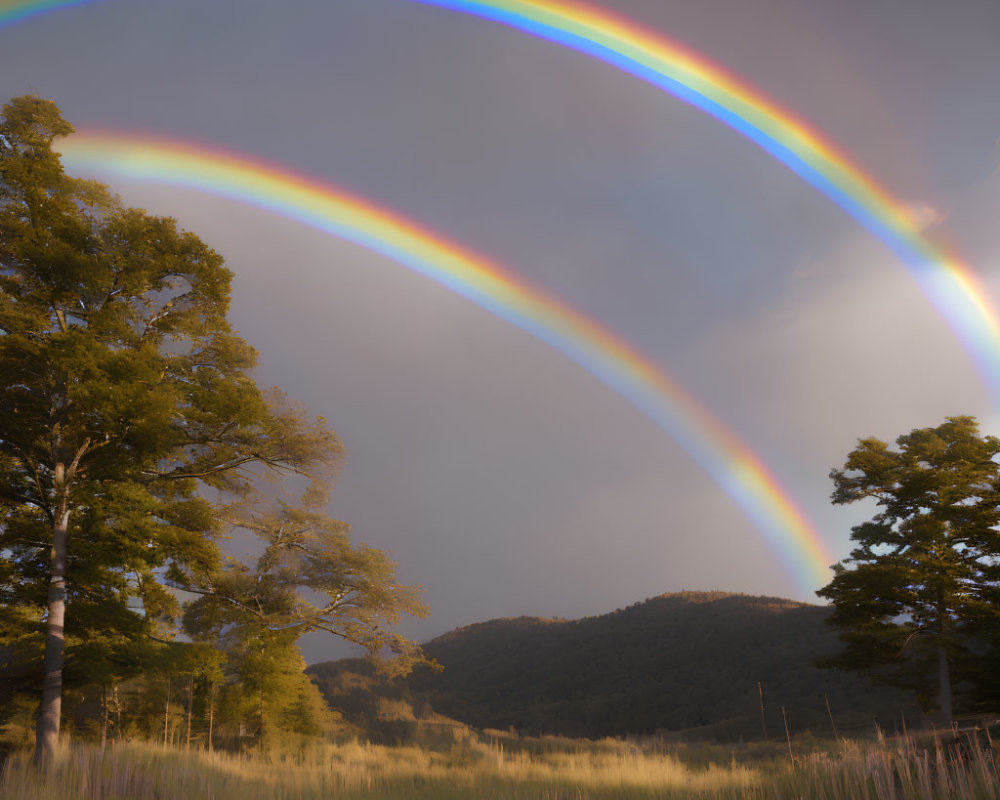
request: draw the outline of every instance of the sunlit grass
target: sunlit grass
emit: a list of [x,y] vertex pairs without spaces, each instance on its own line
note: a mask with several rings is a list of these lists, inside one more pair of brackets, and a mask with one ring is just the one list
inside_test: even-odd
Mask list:
[[110,746],[104,753],[90,745],[65,746],[53,768],[42,774],[32,768],[28,754],[14,755],[0,780],[0,795],[8,800],[194,800],[207,797],[216,800],[291,800],[412,798],[416,800],[464,798],[517,798],[523,800],[577,800],[713,798],[720,800],[806,800],[975,800],[1000,797],[1000,785],[992,748],[970,743],[960,751],[949,751],[932,742],[925,748],[907,740],[892,744],[848,742],[799,758],[794,762],[768,760],[757,765],[708,763],[705,767],[687,766],[673,754],[649,752],[624,742],[574,743],[563,740],[550,746],[542,740],[518,740],[519,746],[506,746],[498,737],[458,741],[448,750],[436,751],[415,747],[388,747],[356,742],[317,745],[304,752],[266,757],[179,751],[141,743]]

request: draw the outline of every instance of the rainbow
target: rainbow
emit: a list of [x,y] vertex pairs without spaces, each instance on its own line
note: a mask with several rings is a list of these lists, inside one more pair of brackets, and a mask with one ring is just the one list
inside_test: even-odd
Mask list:
[[[641,27],[600,9],[550,0],[412,0],[489,19],[584,53],[640,78],[715,117],[756,144],[834,202],[878,238],[905,264],[923,291],[960,339],[995,400],[1000,401],[1000,321],[988,293],[971,270],[921,234],[921,222],[818,132],[718,66],[656,32]],[[0,0],[0,27],[51,10],[94,1],[90,0]]]
[[0,0],[0,27],[13,24],[31,17],[63,8],[84,4],[93,0]]
[[557,0],[413,0],[419,3],[462,12],[497,22],[591,56],[639,78],[704,111],[746,137],[830,199],[883,242],[909,269],[928,298],[961,340],[995,400],[1000,401],[1000,322],[987,292],[972,271],[921,234],[920,222],[822,135],[716,65],[654,31],[636,25],[605,10]]
[[403,218],[330,186],[266,163],[176,141],[94,131],[78,133],[60,143],[64,163],[74,170],[194,189],[245,203],[298,221],[371,250],[437,282],[550,345],[622,395],[673,437],[739,506],[761,532],[804,593],[829,581],[828,565],[835,561],[820,536],[756,455],[646,357],[607,329],[540,291],[512,273],[421,228]]

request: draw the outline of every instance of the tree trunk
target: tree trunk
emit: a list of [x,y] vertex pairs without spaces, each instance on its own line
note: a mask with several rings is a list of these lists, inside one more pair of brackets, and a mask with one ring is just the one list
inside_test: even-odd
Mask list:
[[108,693],[106,684],[101,686],[101,728],[100,749],[103,754],[106,748],[108,727],[109,707]]
[[194,678],[192,674],[189,678],[188,693],[188,701],[186,727],[186,732],[185,749],[190,749],[191,731],[193,708],[193,690]]
[[112,694],[115,712],[115,725],[118,741],[124,741],[124,731],[122,719],[122,703],[119,696],[118,684],[115,682]]
[[259,739],[262,749],[264,745],[264,736],[265,732],[264,721],[264,692],[263,685],[261,685],[259,696]]
[[171,691],[171,679],[168,674],[164,719],[164,734],[163,739],[164,743],[164,747],[166,747],[168,743],[169,710]]
[[210,697],[209,717],[208,738],[208,748],[209,752],[213,752],[213,739],[214,717],[214,708],[216,696],[216,684],[213,682],[211,686]]
[[946,724],[950,729],[953,725],[952,695],[951,688],[949,662],[946,650],[943,645],[939,645],[938,649],[939,659],[939,698],[940,710]]
[[62,691],[62,675],[64,663],[64,631],[66,588],[67,540],[69,516],[68,499],[65,495],[63,464],[58,464],[55,471],[55,483],[57,490],[63,493],[55,519],[51,555],[50,580],[46,626],[46,640],[43,671],[42,696],[37,723],[34,761],[36,765],[43,765],[53,758],[58,742],[60,727]]

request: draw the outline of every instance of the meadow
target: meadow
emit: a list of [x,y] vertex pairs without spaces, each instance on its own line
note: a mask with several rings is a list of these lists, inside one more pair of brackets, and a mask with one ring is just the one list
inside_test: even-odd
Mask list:
[[29,752],[13,754],[0,777],[0,795],[7,800],[189,800],[317,800],[321,798],[430,800],[514,798],[521,800],[627,800],[699,798],[722,800],[983,800],[1000,796],[1000,784],[992,741],[968,738],[946,747],[937,737],[795,743],[792,759],[784,742],[731,745],[666,745],[661,742],[636,743],[618,740],[521,739],[508,734],[486,731],[438,750],[415,746],[382,746],[350,740],[336,744],[311,742],[284,752],[239,755],[172,748],[135,742],[110,744],[103,752],[94,744],[64,744],[54,767],[43,774],[32,769]]

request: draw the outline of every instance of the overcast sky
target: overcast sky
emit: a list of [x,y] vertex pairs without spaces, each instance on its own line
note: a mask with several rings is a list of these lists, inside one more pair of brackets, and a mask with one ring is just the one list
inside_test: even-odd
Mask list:
[[[888,439],[955,414],[977,414],[991,433],[1000,433],[1000,420],[966,354],[900,263],[831,202],[721,123],[602,63],[490,22],[404,0],[101,0],[0,29],[0,99],[31,92],[55,100],[71,123],[189,139],[274,161],[362,195],[506,266],[632,341],[752,447],[817,526],[836,559],[848,555],[850,530],[866,509],[830,507],[828,474],[863,435]],[[350,451],[330,512],[352,524],[356,539],[391,551],[404,581],[422,583],[432,616],[403,630],[421,640],[475,620],[524,614],[573,617],[604,612],[669,590],[720,589],[812,600],[740,511],[670,438],[624,400],[559,354],[459,297],[387,260],[280,217],[188,191],[117,181],[111,186],[130,204],[175,217],[224,255],[235,276],[232,319],[261,355],[258,381],[279,386],[332,423]],[[615,10],[703,53],[825,133],[897,198],[940,219],[928,232],[956,248],[998,298],[1000,288],[1000,3],[995,0],[613,0]],[[316,637],[304,649],[312,662],[344,652]]]

